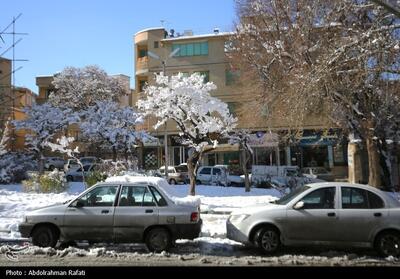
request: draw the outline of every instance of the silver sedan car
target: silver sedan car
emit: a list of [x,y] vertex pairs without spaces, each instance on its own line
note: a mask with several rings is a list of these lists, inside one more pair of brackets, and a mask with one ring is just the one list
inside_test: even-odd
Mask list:
[[328,245],[338,247],[367,247],[374,248],[383,256],[400,256],[400,202],[392,196],[375,188],[363,185],[344,183],[328,183],[311,184],[300,187],[275,202],[265,205],[241,209],[232,213],[227,222],[227,234],[228,238],[242,243],[252,245],[259,248],[266,254],[272,254],[276,252],[283,246]]
[[75,199],[64,203],[32,211],[27,214],[24,221],[19,224],[19,230],[23,237],[32,237],[33,244],[41,247],[56,246],[58,240],[65,242],[80,240],[87,240],[91,242],[105,242],[124,243],[128,242],[145,243],[150,251],[160,252],[169,249],[175,239],[193,239],[199,236],[202,224],[199,208],[194,205],[178,204],[169,197],[163,187],[170,186],[164,179],[153,177],[132,177],[128,183],[122,177],[120,181],[99,183],[85,191]]

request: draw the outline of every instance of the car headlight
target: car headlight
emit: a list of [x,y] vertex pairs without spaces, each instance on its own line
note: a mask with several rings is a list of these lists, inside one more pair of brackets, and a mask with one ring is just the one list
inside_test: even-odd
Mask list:
[[242,214],[238,215],[232,215],[229,217],[229,221],[232,223],[240,223],[242,222],[250,216],[251,215],[245,214]]

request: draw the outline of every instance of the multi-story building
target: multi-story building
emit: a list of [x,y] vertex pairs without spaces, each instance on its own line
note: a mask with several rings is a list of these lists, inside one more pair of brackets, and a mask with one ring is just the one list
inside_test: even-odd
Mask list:
[[26,131],[23,130],[15,131],[11,123],[12,120],[23,120],[27,116],[23,110],[26,107],[31,107],[35,102],[36,94],[27,88],[13,86],[11,82],[12,77],[11,60],[0,57],[0,129],[6,129],[6,124],[10,130],[11,138],[8,143],[9,147],[11,151],[22,151],[25,147],[25,139]]
[[[270,119],[267,126],[265,117],[254,113],[254,111],[243,111],[242,104],[248,102],[250,98],[245,89],[246,85],[238,82],[239,70],[232,68],[227,56],[228,44],[230,33],[223,33],[216,29],[211,34],[195,35],[190,31],[185,31],[182,35],[169,32],[163,28],[151,28],[137,32],[134,37],[135,89],[132,102],[135,106],[138,99],[143,98],[143,92],[146,85],[154,84],[154,75],[165,70],[167,75],[173,75],[179,73],[189,74],[197,72],[203,74],[206,81],[212,81],[218,88],[212,95],[227,103],[231,112],[239,118],[237,129],[245,128],[254,132],[252,144],[254,151],[253,164],[264,165],[298,165],[302,167],[313,165],[324,166],[344,175],[347,171],[347,144],[338,143],[335,135],[323,133],[329,122],[326,118],[318,116],[311,116],[307,118],[302,136],[296,144],[290,145],[282,143],[278,135],[283,131],[287,130],[289,125],[277,117]],[[179,145],[174,139],[178,134],[177,128],[172,122],[157,131],[153,129],[155,122],[150,116],[146,121],[143,128],[149,131],[160,140],[145,145],[143,156],[144,168],[156,168],[163,165],[164,151],[164,138],[167,133],[169,165],[175,165],[185,162],[187,158],[187,148]],[[240,161],[237,147],[224,143],[218,148],[205,156],[203,164],[207,165],[222,164],[236,164]],[[176,51],[172,57],[169,55]]]

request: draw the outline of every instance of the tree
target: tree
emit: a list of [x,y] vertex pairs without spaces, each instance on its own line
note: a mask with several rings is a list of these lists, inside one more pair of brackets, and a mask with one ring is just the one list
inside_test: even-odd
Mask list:
[[134,147],[141,141],[145,140],[150,137],[145,131],[137,131],[136,129],[137,125],[143,123],[142,115],[134,111],[134,109],[130,107],[119,107],[117,103],[110,101],[98,101],[86,110],[81,112],[81,117],[82,121],[80,125],[83,137],[89,142],[96,143],[98,147],[107,150],[111,150],[113,154],[113,161],[116,161],[118,152],[123,152],[127,155],[128,153],[132,152]]
[[237,131],[233,134],[229,136],[229,143],[232,144],[239,144],[239,148],[241,156],[242,167],[245,177],[245,190],[246,192],[250,192],[250,182],[248,168],[248,164],[250,161],[253,155],[253,151],[249,143],[250,139],[250,135],[249,131],[245,130],[240,130],[238,131]]
[[189,156],[187,161],[190,179],[190,194],[195,196],[195,187],[198,164],[201,160],[203,155],[216,147],[220,138],[226,136],[236,125],[237,119],[230,114],[227,105],[218,99],[211,96],[210,91],[215,90],[216,86],[212,82],[204,83],[204,78],[198,74],[193,74],[186,78],[182,73],[168,78],[162,74],[156,76],[156,86],[148,86],[145,90],[146,99],[138,101],[138,107],[148,115],[154,115],[158,120],[154,128],[156,129],[165,124],[168,120],[172,120],[177,126],[180,131],[181,143],[186,146],[190,147]]
[[[395,17],[383,8],[364,0],[322,1],[299,0],[295,1],[289,0],[276,1],[272,0],[238,0],[237,5],[240,22],[235,36],[236,42],[234,49],[235,58],[254,69],[264,89],[262,105],[274,109],[272,115],[277,114],[300,128],[309,114],[317,112],[328,117],[330,121],[327,125],[338,125],[350,134],[356,134],[366,143],[369,157],[369,184],[378,187],[382,186],[381,177],[387,176],[389,158],[384,156],[386,141],[395,141],[393,127],[399,123],[398,114],[394,108],[398,106],[398,90],[388,87],[388,79],[399,79],[399,22]],[[277,103],[281,106],[277,109],[273,106]]]
[[71,109],[61,109],[53,106],[47,103],[40,105],[33,105],[32,107],[23,109],[23,110],[26,115],[26,119],[22,120],[17,120],[12,123],[17,131],[22,129],[27,130],[26,137],[26,144],[29,150],[35,154],[38,161],[39,171],[42,175],[44,171],[44,151],[46,147],[46,143],[50,141],[60,132],[66,129],[70,124],[78,122],[77,116],[73,113]]
[[55,75],[53,82],[55,91],[50,94],[49,101],[52,105],[59,107],[67,107],[77,111],[88,108],[94,105],[98,101],[112,101],[117,102],[119,98],[128,94],[124,85],[117,77],[108,76],[106,72],[97,66],[87,66],[83,68],[66,67],[62,72]]

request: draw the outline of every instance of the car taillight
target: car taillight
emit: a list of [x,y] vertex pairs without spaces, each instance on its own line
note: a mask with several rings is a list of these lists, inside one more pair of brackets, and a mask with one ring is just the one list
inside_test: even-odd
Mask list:
[[199,218],[199,213],[197,212],[192,212],[191,215],[191,220],[190,218],[191,222],[197,222]]

